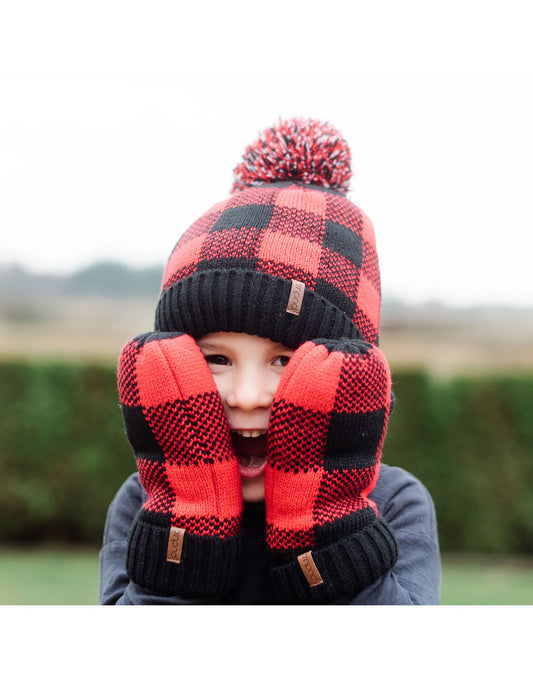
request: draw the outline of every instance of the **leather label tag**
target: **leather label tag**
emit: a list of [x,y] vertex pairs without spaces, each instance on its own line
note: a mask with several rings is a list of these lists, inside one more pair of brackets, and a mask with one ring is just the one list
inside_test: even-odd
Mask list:
[[309,551],[298,556],[298,561],[304,575],[310,587],[312,587],[323,584],[323,580],[312,556],[312,552]]
[[167,552],[167,561],[179,564],[181,561],[181,556],[185,531],[183,528],[171,527],[168,541]]
[[287,313],[298,316],[300,313],[303,301],[305,290],[305,284],[302,282],[296,280],[292,280],[290,293],[289,298],[286,309]]

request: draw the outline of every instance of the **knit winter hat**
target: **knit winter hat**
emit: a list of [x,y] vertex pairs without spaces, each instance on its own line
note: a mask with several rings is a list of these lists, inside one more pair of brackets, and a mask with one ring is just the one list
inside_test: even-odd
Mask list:
[[257,140],[245,150],[242,162],[234,169],[234,183],[230,197],[212,207],[185,232],[172,251],[164,272],[161,293],[156,310],[155,329],[162,331],[182,331],[196,338],[216,331],[241,332],[268,338],[294,349],[310,338],[361,338],[378,345],[381,301],[379,267],[373,226],[366,214],[346,197],[351,171],[351,156],[347,143],[331,125],[314,120],[294,118],[264,130]]

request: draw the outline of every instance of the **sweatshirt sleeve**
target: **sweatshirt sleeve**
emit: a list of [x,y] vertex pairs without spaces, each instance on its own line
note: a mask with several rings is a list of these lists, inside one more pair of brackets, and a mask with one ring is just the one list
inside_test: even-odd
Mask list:
[[103,543],[100,552],[100,582],[99,605],[158,605],[203,604],[217,601],[190,599],[186,599],[175,596],[164,596],[140,587],[129,579],[126,570],[126,553],[129,529],[145,498],[143,489],[135,472],[124,483],[109,506],[104,530]]
[[394,532],[398,543],[398,560],[391,570],[348,602],[355,605],[438,605],[440,601],[441,562],[439,550],[435,509],[431,496],[422,483],[411,474],[398,467],[390,467],[383,465],[380,480],[371,496],[376,503],[382,517],[387,521]]

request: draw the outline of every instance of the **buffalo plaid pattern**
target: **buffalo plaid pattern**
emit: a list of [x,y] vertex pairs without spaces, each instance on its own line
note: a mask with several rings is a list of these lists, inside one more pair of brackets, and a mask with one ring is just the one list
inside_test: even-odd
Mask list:
[[365,342],[342,340],[309,340],[296,351],[284,372],[272,405],[269,430],[269,454],[265,480],[267,515],[267,541],[274,554],[282,560],[309,549],[323,547],[364,529],[378,520],[377,508],[368,496],[377,481],[382,447],[385,436],[390,407],[391,379],[386,359],[378,349]]
[[[367,216],[341,193],[330,189],[286,181],[241,190],[209,210],[184,233],[171,254],[163,276],[162,291],[156,315],[156,329],[184,331],[196,337],[211,331],[242,331],[266,336],[261,324],[267,316],[271,329],[277,321],[287,326],[276,339],[294,347],[315,336],[346,336],[361,337],[373,344],[378,344],[381,300],[379,267],[373,226]],[[285,281],[289,286],[292,279],[306,285],[302,325],[291,335],[291,325],[295,320],[284,313],[289,287],[276,285],[275,281]],[[319,335],[313,321],[324,312],[326,307],[334,311]],[[251,294],[255,307],[249,310],[246,305]],[[217,300],[227,308],[212,310]],[[231,304],[242,311],[232,315]],[[254,308],[262,318],[253,317]]]
[[189,336],[179,333],[147,333],[134,338],[123,349],[119,360],[118,387],[127,436],[134,450],[141,481],[148,495],[138,519],[147,523],[183,528],[192,535],[227,538],[236,534],[240,528],[242,500],[239,472],[222,403],[208,367],[195,341]]

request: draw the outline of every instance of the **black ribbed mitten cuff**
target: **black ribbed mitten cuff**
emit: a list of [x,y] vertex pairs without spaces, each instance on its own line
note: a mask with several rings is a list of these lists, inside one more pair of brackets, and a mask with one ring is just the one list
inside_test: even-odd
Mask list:
[[185,532],[181,548],[181,559],[179,563],[167,561],[170,528],[147,523],[137,517],[130,530],[126,559],[126,569],[131,580],[140,586],[165,595],[177,595],[185,597],[211,597],[224,595],[236,586],[239,577],[242,549],[242,533],[227,538],[193,535]]
[[353,597],[391,569],[398,559],[398,545],[392,529],[384,519],[379,518],[376,522],[324,548],[319,548],[301,556],[300,561],[296,559],[287,564],[272,568],[273,580],[281,601],[289,604],[302,603],[312,604],[325,603],[333,603]]

